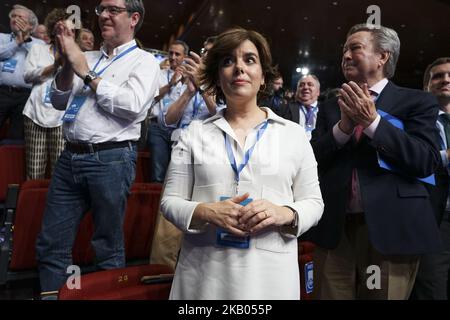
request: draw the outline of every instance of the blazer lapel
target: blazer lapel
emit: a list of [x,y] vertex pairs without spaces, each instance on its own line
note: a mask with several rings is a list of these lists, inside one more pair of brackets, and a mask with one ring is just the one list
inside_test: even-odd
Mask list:
[[395,100],[395,96],[397,92],[397,86],[390,81],[389,81],[381,93],[376,102],[376,108],[384,111],[388,113],[393,109],[393,104]]

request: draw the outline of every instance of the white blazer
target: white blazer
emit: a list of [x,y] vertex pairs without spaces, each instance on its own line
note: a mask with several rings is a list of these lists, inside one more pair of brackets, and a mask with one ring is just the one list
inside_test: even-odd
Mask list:
[[224,133],[231,137],[233,152],[239,165],[245,153],[256,141],[256,130],[247,137],[245,147],[241,148],[232,129],[223,116],[224,110],[204,121],[194,121],[184,132],[172,152],[172,159],[167,173],[166,184],[161,203],[161,209],[165,217],[184,232],[183,242],[171,292],[170,299],[299,299],[300,288],[297,249],[297,237],[318,223],[324,208],[319,185],[316,160],[309,142],[302,127],[276,115],[268,108],[263,108],[267,113],[268,127],[255,148],[249,163],[240,174],[239,195],[249,191],[251,199],[266,199],[277,205],[285,205],[294,208],[299,214],[299,224],[297,230],[287,227],[274,227],[250,238],[250,249],[240,249],[220,246],[216,242],[216,226],[211,224],[191,225],[192,216],[195,208],[199,203],[219,201],[222,196],[235,196],[236,192],[235,176],[227,156]]

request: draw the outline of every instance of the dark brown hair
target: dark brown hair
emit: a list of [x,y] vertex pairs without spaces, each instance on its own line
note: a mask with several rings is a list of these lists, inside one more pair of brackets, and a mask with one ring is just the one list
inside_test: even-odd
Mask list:
[[429,65],[427,67],[424,74],[423,85],[424,90],[427,91],[428,91],[428,86],[431,79],[430,80],[431,74],[431,69],[436,66],[444,64],[450,63],[450,57],[442,57],[440,58],[439,58],[434,61]]
[[223,58],[227,56],[242,43],[247,40],[251,41],[258,50],[263,76],[265,80],[265,88],[258,93],[262,94],[267,88],[271,88],[272,82],[276,79],[275,75],[276,71],[272,64],[272,57],[269,45],[266,39],[258,32],[241,28],[234,28],[226,31],[218,36],[213,47],[209,50],[204,63],[204,68],[200,75],[200,80],[206,91],[216,96],[216,102],[226,102],[225,97],[223,92],[219,85],[219,72]]
[[67,13],[65,9],[59,8],[55,8],[46,16],[44,24],[45,25],[47,29],[47,33],[51,41],[51,43],[54,43],[55,39],[54,28],[56,24],[60,21],[64,21],[70,18],[71,17],[71,13]]

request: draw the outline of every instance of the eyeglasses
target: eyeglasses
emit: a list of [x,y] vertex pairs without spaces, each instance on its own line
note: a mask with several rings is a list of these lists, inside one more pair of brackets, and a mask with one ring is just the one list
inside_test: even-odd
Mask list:
[[123,12],[130,11],[126,8],[124,8],[113,6],[105,6],[99,5],[95,7],[95,11],[96,15],[100,16],[103,12],[104,11],[106,10],[109,15],[114,16],[115,16]]

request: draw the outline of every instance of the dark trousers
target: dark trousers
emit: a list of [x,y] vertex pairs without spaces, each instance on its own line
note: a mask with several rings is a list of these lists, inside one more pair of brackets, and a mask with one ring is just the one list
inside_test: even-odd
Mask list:
[[149,126],[147,142],[150,150],[150,176],[151,182],[163,183],[165,179],[166,173],[170,162],[171,154],[171,148],[172,144],[171,139],[171,130],[163,127],[155,122],[151,122]]
[[29,97],[30,93],[30,89],[25,89],[19,90],[13,89],[11,90],[3,86],[0,86],[0,127],[2,127],[6,119],[10,118],[10,127],[9,132],[7,138],[16,140],[23,139],[24,135],[23,115],[22,113],[25,105]]
[[444,245],[444,251],[440,253],[423,255],[421,258],[418,273],[411,298],[415,300],[449,300],[450,281],[450,212],[446,212],[444,215],[443,220],[440,226],[440,232]]

